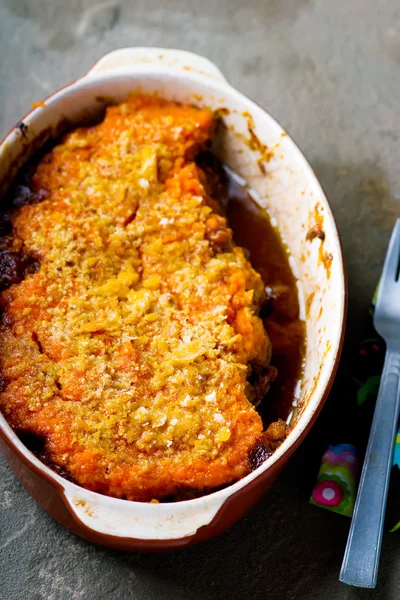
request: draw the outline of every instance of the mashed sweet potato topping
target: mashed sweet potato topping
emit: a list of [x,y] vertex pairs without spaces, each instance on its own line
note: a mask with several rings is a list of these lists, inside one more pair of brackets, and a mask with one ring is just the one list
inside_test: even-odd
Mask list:
[[145,96],[135,96],[121,105],[110,107],[100,125],[74,130],[41,159],[32,177],[30,193],[42,201],[22,206],[13,217],[12,247],[36,258],[40,268],[1,293],[3,316],[0,332],[0,353],[4,385],[0,397],[0,407],[14,429],[42,436],[46,460],[84,487],[113,496],[145,501],[175,495],[181,489],[207,489],[234,481],[249,472],[249,455],[262,436],[262,420],[251,403],[252,387],[248,381],[251,370],[269,364],[270,344],[257,312],[264,297],[264,284],[241,250],[231,242],[231,232],[210,193],[204,173],[192,160],[213,134],[213,113]]

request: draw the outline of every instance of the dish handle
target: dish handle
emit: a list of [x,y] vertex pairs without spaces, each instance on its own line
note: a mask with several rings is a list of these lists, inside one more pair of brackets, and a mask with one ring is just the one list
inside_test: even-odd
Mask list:
[[171,503],[151,503],[128,501],[100,495],[64,482],[63,498],[66,505],[77,526],[76,531],[88,539],[105,544],[112,538],[133,542],[141,546],[151,545],[157,542],[166,542],[174,540],[184,540],[195,535],[198,530],[211,524],[224,503],[229,493],[223,493],[216,497],[206,496],[197,500]]
[[96,62],[88,72],[86,77],[92,77],[110,71],[124,71],[129,70],[136,66],[163,66],[178,71],[182,71],[188,73],[193,72],[204,77],[213,79],[223,83],[228,83],[226,79],[216,65],[206,58],[191,52],[181,50],[150,47],[129,47],[113,51],[105,55]]

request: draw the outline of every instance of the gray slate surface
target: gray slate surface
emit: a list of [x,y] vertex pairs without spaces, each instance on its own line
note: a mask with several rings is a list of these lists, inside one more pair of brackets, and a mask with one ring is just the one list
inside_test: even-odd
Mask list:
[[[103,53],[122,46],[151,45],[183,48],[204,54],[216,63],[231,82],[270,111],[287,128],[305,152],[327,190],[342,236],[349,277],[350,302],[347,341],[341,372],[354,345],[366,328],[367,308],[378,277],[391,227],[400,211],[399,137],[400,133],[400,3],[396,0],[251,0],[115,0],[104,2],[69,0],[0,0],[0,133],[6,132],[30,107],[31,103],[84,72]],[[17,482],[4,461],[0,461],[0,598],[6,600],[135,599],[139,600],[244,599],[394,599],[400,597],[400,534],[385,535],[379,587],[375,592],[350,589],[338,583],[337,579],[349,524],[347,519],[310,506],[307,501],[325,443],[337,440],[330,424],[347,399],[340,374],[337,385],[318,423],[272,490],[242,522],[216,539],[187,550],[166,554],[131,554],[96,548],[62,529],[43,513]]]

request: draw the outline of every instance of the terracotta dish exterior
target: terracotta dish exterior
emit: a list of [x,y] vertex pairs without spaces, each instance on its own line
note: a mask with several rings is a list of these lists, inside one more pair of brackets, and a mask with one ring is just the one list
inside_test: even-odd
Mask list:
[[0,146],[0,192],[5,192],[14,175],[27,159],[48,140],[54,138],[68,127],[100,116],[105,105],[120,101],[131,92],[156,93],[168,99],[218,109],[223,122],[214,151],[222,161],[246,180],[260,204],[267,209],[273,223],[277,224],[290,253],[291,265],[298,280],[301,310],[306,321],[307,345],[303,379],[298,391],[298,406],[294,408],[289,435],[276,452],[251,474],[225,489],[194,500],[159,504],[133,502],[104,496],[84,489],[64,479],[47,467],[26,448],[0,415],[0,445],[9,463],[26,489],[47,512],[63,525],[88,540],[115,548],[137,550],[164,550],[187,546],[206,539],[227,528],[245,514],[271,485],[314,422],[326,398],[335,374],[343,338],[346,304],[345,275],[339,238],[327,199],[315,175],[297,146],[269,114],[229,85],[217,67],[204,58],[187,52],[153,48],[128,48],[112,52],[100,59],[86,75],[55,93],[37,106],[12,129]]

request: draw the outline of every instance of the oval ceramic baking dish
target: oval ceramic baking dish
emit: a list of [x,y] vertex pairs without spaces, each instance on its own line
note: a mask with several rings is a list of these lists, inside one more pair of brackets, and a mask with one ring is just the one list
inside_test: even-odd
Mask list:
[[278,227],[290,253],[290,262],[299,283],[299,295],[307,331],[307,344],[303,378],[288,437],[270,458],[252,473],[225,489],[197,499],[173,503],[149,504],[116,499],[86,490],[62,478],[37,459],[22,443],[0,414],[1,446],[8,461],[24,486],[44,509],[63,525],[88,540],[117,548],[137,550],[162,550],[186,546],[208,538],[225,529],[246,513],[270,486],[314,422],[326,398],[335,374],[343,338],[346,303],[345,277],[339,237],[327,200],[316,177],[297,146],[268,113],[230,86],[217,68],[205,58],[182,51],[151,48],[128,48],[115,51],[101,58],[86,75],[55,93],[24,117],[2,142],[0,149],[0,191],[4,193],[17,171],[29,157],[47,141],[54,138],[67,128],[100,115],[107,104],[120,101],[134,91],[158,94],[168,99],[218,109],[225,125],[221,130],[215,151],[220,160],[245,179]]

